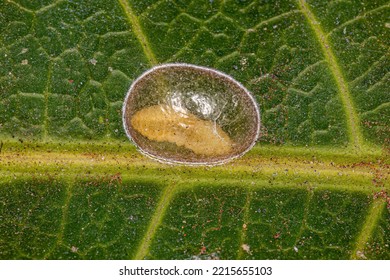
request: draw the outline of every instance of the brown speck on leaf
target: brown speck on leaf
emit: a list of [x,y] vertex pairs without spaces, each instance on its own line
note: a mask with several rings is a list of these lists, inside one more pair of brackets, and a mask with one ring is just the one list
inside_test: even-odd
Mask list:
[[117,183],[121,184],[122,182],[122,180],[121,173],[117,173],[113,175],[110,177],[110,181],[111,185],[113,183]]
[[247,225],[245,224],[243,224],[242,228],[243,226],[243,230],[246,230],[247,229]]
[[359,259],[367,259],[367,258],[362,251],[357,251],[356,254]]
[[381,191],[374,193],[373,197],[374,199],[378,199],[380,198],[385,200],[387,205],[387,209],[389,209],[390,211],[390,196],[385,190],[381,190]]
[[97,64],[97,60],[94,58],[90,59],[89,61],[92,65],[96,65]]
[[250,250],[250,246],[247,244],[242,244],[241,247],[245,252],[251,255],[252,253]]
[[281,235],[278,231],[273,237],[275,239],[279,239]]
[[74,246],[72,246],[71,249],[72,252],[75,253],[78,251],[78,248]]

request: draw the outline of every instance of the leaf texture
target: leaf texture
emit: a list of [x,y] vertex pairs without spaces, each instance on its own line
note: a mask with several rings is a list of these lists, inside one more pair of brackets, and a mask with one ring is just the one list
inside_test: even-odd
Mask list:
[[[250,0],[121,0],[114,1],[82,0],[0,0],[0,259],[389,259],[389,170],[390,116],[389,73],[390,3],[382,0],[346,1],[295,0],[270,1]],[[143,72],[155,65],[172,62],[189,63],[214,68],[229,74],[252,92],[260,106],[262,129],[259,142],[253,150],[241,159],[220,167],[201,167],[165,166],[140,156],[126,138],[122,126],[122,103],[130,84]]]

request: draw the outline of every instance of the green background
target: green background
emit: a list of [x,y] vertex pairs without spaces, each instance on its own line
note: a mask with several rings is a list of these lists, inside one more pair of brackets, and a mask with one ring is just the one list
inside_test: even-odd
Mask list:
[[[390,128],[389,61],[390,5],[388,1],[372,0],[333,1],[199,0],[88,0],[56,1],[0,0],[0,259],[215,259],[389,259],[390,219],[388,190]],[[227,73],[247,87],[254,95],[260,107],[262,126],[261,136],[255,148],[242,158],[223,166],[198,168],[160,164],[141,156],[127,139],[122,127],[121,110],[124,97],[132,81],[152,66],[172,62],[182,62],[211,67]]]

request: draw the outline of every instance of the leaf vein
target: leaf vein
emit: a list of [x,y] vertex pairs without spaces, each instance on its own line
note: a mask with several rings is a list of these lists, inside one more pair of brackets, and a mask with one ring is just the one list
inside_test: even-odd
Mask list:
[[361,75],[357,77],[349,83],[351,83],[351,85],[355,85],[361,81],[363,79],[372,71],[376,68],[374,67],[380,66],[381,62],[382,63],[386,64],[386,59],[387,61],[389,57],[388,52],[381,57],[374,63]]
[[43,7],[35,12],[37,14],[45,12],[52,8],[53,8],[62,3],[66,1],[64,0],[61,0],[57,1],[47,6]]
[[371,14],[379,11],[383,9],[388,8],[390,7],[390,5],[386,4],[366,12],[360,15],[356,16],[356,17],[345,22],[333,29],[326,35],[328,37],[333,33],[340,29],[349,25],[361,19],[363,19],[367,16]]
[[377,225],[380,215],[381,217],[382,212],[385,208],[386,204],[383,199],[378,199],[373,202],[369,211],[366,218],[356,242],[356,245],[350,257],[352,259],[358,259],[364,257],[364,251],[366,244],[370,239],[376,225]]
[[141,25],[137,16],[130,5],[126,0],[118,0],[119,3],[126,17],[128,22],[132,28],[133,31],[136,37],[140,43],[144,53],[151,65],[155,65],[158,64],[158,60],[156,59],[155,55],[152,50],[148,39],[143,30],[142,29]]
[[171,185],[167,186],[161,195],[160,201],[158,203],[153,216],[151,219],[149,226],[143,238],[137,251],[136,251],[134,259],[137,260],[142,260],[147,256],[149,252],[149,248],[152,242],[152,240],[159,226],[160,225],[165,214],[165,212],[173,197],[176,189],[176,184],[172,183]]
[[326,36],[313,13],[309,7],[305,0],[299,0],[299,7],[306,18],[309,25],[314,32],[316,38],[321,47],[324,56],[330,70],[336,83],[341,101],[346,115],[347,126],[351,148],[357,152],[361,152],[364,145],[362,133],[360,129],[360,122],[359,117],[355,110],[354,104],[352,98],[348,85],[337,60],[327,39]]

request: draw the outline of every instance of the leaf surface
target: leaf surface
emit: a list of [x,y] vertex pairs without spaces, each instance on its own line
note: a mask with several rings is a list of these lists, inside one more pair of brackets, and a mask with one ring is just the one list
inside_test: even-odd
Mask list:
[[[388,1],[292,1],[180,0],[54,1],[0,0],[0,259],[7,259],[364,259],[389,259],[389,173],[390,97],[388,93],[389,77],[389,25],[390,5]],[[183,62],[214,68],[227,73],[247,87],[255,96],[261,111],[262,132],[258,144],[247,155],[224,166],[202,167],[169,166],[154,162],[140,155],[125,137],[121,119],[123,99],[131,83],[142,73],[153,66],[170,62]]]

